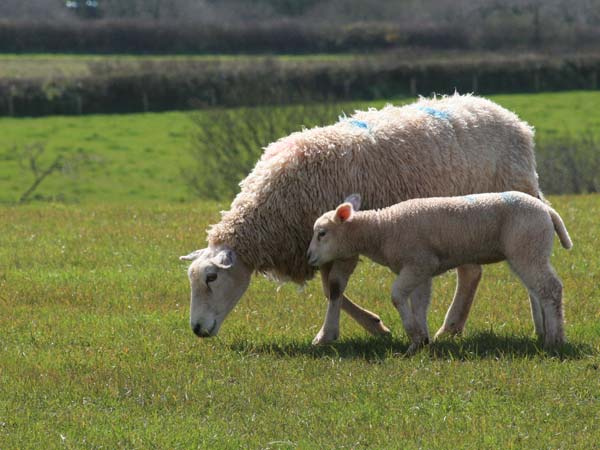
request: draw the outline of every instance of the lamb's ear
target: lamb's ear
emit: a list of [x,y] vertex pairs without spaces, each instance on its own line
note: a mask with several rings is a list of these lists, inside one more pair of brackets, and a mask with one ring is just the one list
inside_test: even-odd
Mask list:
[[199,249],[187,255],[181,256],[179,258],[180,260],[185,261],[193,261],[198,258],[203,254],[206,249]]
[[236,255],[234,251],[230,249],[226,249],[221,251],[215,256],[210,261],[216,266],[223,269],[228,269],[232,267],[235,263],[236,259]]
[[352,204],[354,211],[358,211],[360,210],[361,202],[361,198],[360,194],[356,193],[349,195],[343,202]]
[[344,203],[339,205],[336,210],[335,217],[338,222],[343,223],[351,220],[354,213],[353,207],[351,203]]

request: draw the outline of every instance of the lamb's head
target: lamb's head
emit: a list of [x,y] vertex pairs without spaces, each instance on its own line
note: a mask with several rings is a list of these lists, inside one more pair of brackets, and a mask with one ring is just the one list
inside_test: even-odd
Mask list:
[[312,266],[319,266],[338,259],[345,259],[353,257],[351,242],[349,242],[348,230],[352,225],[352,221],[355,210],[357,210],[360,204],[360,198],[358,194],[354,194],[348,198],[334,210],[327,212],[316,220],[313,229],[313,236],[308,249],[307,255],[309,262]]
[[232,249],[225,247],[213,248],[209,247],[180,257],[181,260],[192,261],[188,270],[191,289],[190,322],[191,328],[198,337],[209,337],[217,334],[226,316],[235,306],[249,285],[252,271],[238,258]]

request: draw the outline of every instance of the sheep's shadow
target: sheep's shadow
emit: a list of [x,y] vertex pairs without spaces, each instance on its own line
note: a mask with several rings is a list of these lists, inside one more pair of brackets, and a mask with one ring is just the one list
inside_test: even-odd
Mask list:
[[[435,341],[412,357],[427,355],[432,359],[466,360],[505,359],[538,357],[557,358],[564,360],[576,360],[586,358],[597,354],[591,345],[578,342],[570,342],[551,350],[545,350],[539,341],[532,337],[499,335],[492,332],[480,332],[468,336],[454,339],[449,338]],[[243,353],[271,355],[279,357],[290,357],[307,356],[315,358],[327,358],[362,359],[374,362],[392,358],[405,356],[409,342],[405,339],[372,337],[366,336],[344,339],[331,345],[317,347],[306,341],[278,341],[255,343],[245,340],[234,341],[230,346],[232,350]]]

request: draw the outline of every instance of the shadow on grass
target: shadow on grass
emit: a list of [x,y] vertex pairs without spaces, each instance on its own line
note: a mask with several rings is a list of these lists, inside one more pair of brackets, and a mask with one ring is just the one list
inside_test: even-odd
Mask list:
[[[536,339],[528,337],[499,335],[492,332],[480,332],[463,338],[443,339],[432,343],[412,357],[429,355],[431,359],[462,360],[504,359],[541,357],[546,358],[557,358],[561,360],[574,360],[587,358],[596,354],[592,346],[584,343],[570,342],[552,350],[545,350]],[[327,358],[362,359],[375,362],[391,358],[404,357],[408,347],[408,340],[401,340],[394,338],[382,338],[366,336],[342,340],[332,345],[316,347],[305,341],[279,341],[256,343],[244,340],[235,341],[229,346],[232,350],[249,354],[262,354],[283,357],[309,356],[316,358]]]

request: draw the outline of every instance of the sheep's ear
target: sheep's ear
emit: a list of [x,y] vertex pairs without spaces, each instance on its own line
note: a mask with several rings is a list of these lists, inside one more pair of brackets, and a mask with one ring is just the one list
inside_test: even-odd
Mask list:
[[337,207],[335,216],[337,221],[341,223],[343,223],[351,220],[354,212],[353,207],[351,203],[343,203]]
[[220,252],[210,260],[216,266],[223,269],[228,269],[232,267],[235,263],[236,259],[236,255],[234,251],[230,249],[220,251]]
[[193,252],[188,254],[189,255],[180,256],[179,259],[183,261],[193,261],[197,259],[203,254],[206,249],[200,249]]
[[356,193],[349,195],[343,202],[352,204],[354,211],[356,211],[360,210],[361,202],[361,198],[360,194]]

